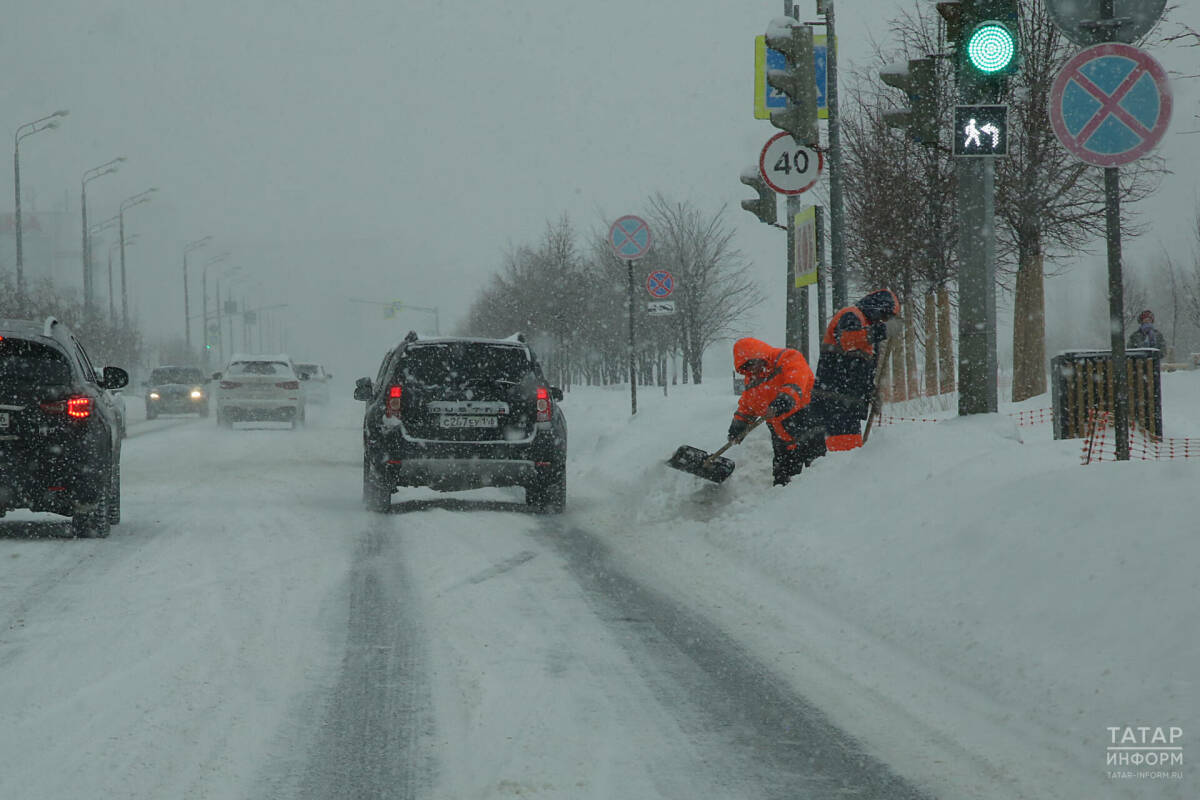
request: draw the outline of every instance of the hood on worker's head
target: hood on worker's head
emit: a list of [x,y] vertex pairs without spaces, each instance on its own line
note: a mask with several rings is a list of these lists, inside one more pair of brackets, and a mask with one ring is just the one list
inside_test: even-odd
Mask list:
[[870,293],[861,299],[857,305],[870,323],[885,321],[900,314],[901,308],[897,297],[891,290],[885,289]]
[[747,337],[736,341],[733,349],[735,369],[739,372],[746,373],[751,372],[759,365],[765,367],[776,353],[777,349],[758,339]]

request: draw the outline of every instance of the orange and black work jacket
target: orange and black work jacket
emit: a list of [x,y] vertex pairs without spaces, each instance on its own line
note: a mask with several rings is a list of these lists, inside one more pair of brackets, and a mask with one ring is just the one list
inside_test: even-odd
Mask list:
[[[734,418],[748,423],[759,417],[768,417],[768,422],[778,437],[789,442],[794,438],[783,428],[782,421],[798,412],[810,402],[815,377],[802,352],[789,348],[776,348],[754,338],[741,338],[734,345],[734,367],[744,375],[745,388],[740,397]],[[772,417],[768,406],[780,394],[789,395],[795,403],[787,413]],[[752,360],[764,360],[768,367],[766,374],[760,377],[743,372],[743,365]]]
[[869,400],[874,390],[874,374],[877,351],[876,345],[886,334],[886,328],[882,322],[871,323],[858,306],[848,306],[838,311],[829,322],[822,341],[815,385],[817,395],[834,403],[822,404],[824,413],[847,414],[852,417],[865,418]]

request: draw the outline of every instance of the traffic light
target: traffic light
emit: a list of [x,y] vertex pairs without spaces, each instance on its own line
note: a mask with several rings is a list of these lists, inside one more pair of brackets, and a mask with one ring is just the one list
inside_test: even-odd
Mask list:
[[888,126],[905,130],[914,141],[924,145],[937,146],[939,129],[937,68],[934,58],[908,60],[906,69],[902,71],[892,67],[880,71],[880,77],[886,85],[905,90],[910,104],[908,109],[883,113],[883,119]]
[[788,108],[771,112],[771,124],[791,134],[797,143],[813,147],[819,146],[817,119],[817,96],[812,28],[788,17],[782,17],[772,20],[765,35],[765,41],[768,47],[782,53],[786,62],[786,70],[768,70],[766,78],[769,85],[783,93],[788,98]]
[[939,12],[946,21],[948,40],[955,42],[956,75],[960,89],[960,99],[971,102],[996,100],[1003,91],[1006,77],[1019,69],[1021,60],[1018,27],[1019,18],[1017,0],[958,0],[958,2],[939,2],[937,6]]
[[748,167],[740,176],[741,182],[755,189],[759,196],[757,200],[746,199],[741,201],[742,208],[754,214],[761,222],[771,225],[777,224],[777,207],[776,194],[767,184],[759,173],[757,167]]

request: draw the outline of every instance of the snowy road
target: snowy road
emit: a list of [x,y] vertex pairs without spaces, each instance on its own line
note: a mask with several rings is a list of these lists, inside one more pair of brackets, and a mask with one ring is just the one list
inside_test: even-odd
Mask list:
[[702,615],[626,574],[606,550],[604,531],[591,530],[570,513],[560,518],[529,515],[517,491],[494,490],[446,496],[410,490],[397,496],[392,515],[360,511],[357,406],[318,409],[308,430],[216,430],[211,420],[165,419],[133,427],[124,455],[125,520],[106,541],[64,540],[62,524],[13,515],[0,522],[0,710],[0,796],[18,798],[133,797],[400,797],[830,797],[845,789],[857,797],[919,797]]

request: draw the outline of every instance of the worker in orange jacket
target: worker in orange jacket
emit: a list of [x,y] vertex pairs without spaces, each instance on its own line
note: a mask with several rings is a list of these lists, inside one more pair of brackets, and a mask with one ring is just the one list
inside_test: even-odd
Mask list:
[[814,384],[814,375],[802,353],[794,349],[773,347],[758,339],[742,337],[733,347],[735,370],[744,376],[744,388],[728,432],[728,439],[733,442],[740,441],[753,421],[765,416],[772,431],[774,485],[785,485],[825,451],[822,426],[810,417],[808,408]]
[[886,321],[899,315],[901,310],[897,297],[891,290],[883,289],[866,295],[854,305],[839,310],[829,322],[822,341],[814,388],[813,415],[825,426],[825,447],[831,451],[843,451],[863,446],[861,422],[867,418],[871,399],[875,391],[875,371],[879,356],[879,346],[887,337]]

